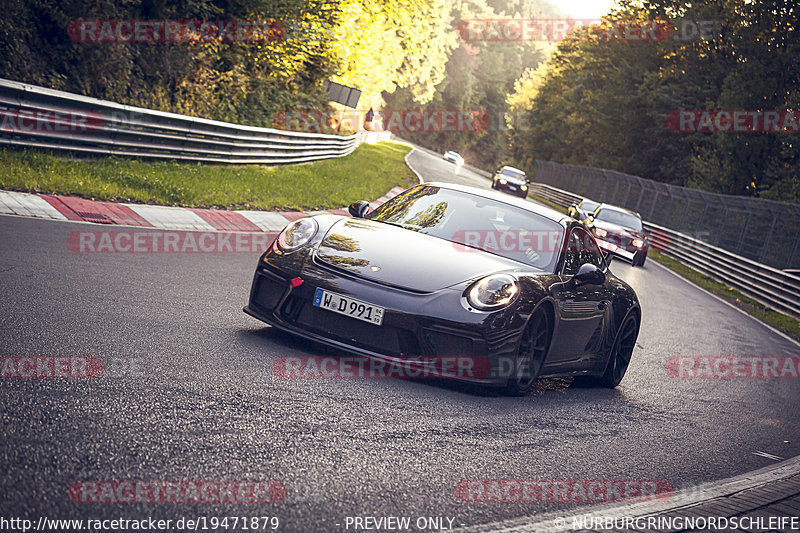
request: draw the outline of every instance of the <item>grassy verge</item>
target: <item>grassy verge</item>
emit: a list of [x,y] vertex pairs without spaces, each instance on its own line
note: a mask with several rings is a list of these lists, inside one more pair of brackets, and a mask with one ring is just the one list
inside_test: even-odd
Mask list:
[[222,166],[166,162],[147,162],[113,157],[76,160],[46,152],[30,150],[0,149],[0,189],[79,196],[91,199],[178,206],[276,210],[297,210],[339,208],[360,199],[373,200],[395,186],[409,186],[416,183],[415,175],[405,166],[404,157],[411,148],[397,143],[384,142],[373,145],[363,144],[351,155],[308,164],[268,168],[256,166]]
[[566,209],[561,206],[550,201],[542,197],[533,194],[529,194],[528,197],[555,210],[559,212],[566,213]]
[[[651,248],[648,252],[648,258],[656,261],[702,288],[722,298],[753,316],[790,336],[796,340],[800,340],[800,320],[788,315],[783,314],[770,309],[735,289],[727,286],[702,273],[697,271],[686,265]],[[560,212],[566,212],[566,209],[544,198],[531,194],[530,197]]]

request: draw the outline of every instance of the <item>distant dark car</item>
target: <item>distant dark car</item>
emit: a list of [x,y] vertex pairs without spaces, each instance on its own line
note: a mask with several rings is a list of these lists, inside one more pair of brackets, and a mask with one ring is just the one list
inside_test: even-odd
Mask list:
[[606,252],[625,259],[631,262],[633,266],[644,266],[649,248],[648,236],[643,227],[642,220],[639,214],[623,208],[607,204],[600,204],[583,224],[592,231],[600,248]]
[[549,208],[479,189],[443,183],[427,183],[410,188],[370,213],[367,201],[356,202],[348,209],[354,218],[321,213],[291,222],[259,259],[245,312],[279,329],[386,364],[413,366],[425,372],[450,356],[476,358],[486,362],[485,372],[469,374],[440,371],[442,377],[503,386],[514,396],[528,393],[537,377],[572,376],[589,384],[615,388],[626,372],[639,330],[641,311],[634,289],[611,273],[592,235],[579,223]]
[[600,202],[596,202],[588,199],[584,199],[579,202],[572,204],[568,209],[568,215],[577,220],[582,222],[587,220],[594,212],[600,204]]
[[461,155],[454,151],[448,151],[444,153],[443,158],[448,161],[453,163],[458,166],[462,166],[464,164],[464,160]]
[[494,175],[492,184],[492,188],[501,191],[523,198],[527,197],[528,189],[528,179],[524,171],[508,166],[503,166]]

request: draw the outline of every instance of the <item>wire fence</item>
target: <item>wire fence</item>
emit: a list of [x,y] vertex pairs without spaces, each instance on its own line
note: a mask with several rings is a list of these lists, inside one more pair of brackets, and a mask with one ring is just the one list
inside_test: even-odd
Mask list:
[[648,222],[685,234],[748,259],[783,270],[800,270],[800,205],[770,200],[713,193],[654,181],[615,171],[541,161],[537,161],[536,181],[594,200],[614,204],[637,212]]

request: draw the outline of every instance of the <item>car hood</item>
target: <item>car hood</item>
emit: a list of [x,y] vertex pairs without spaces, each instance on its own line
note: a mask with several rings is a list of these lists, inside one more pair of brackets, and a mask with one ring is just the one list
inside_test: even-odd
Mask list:
[[418,292],[431,292],[496,272],[520,269],[521,265],[515,261],[421,233],[380,222],[363,219],[343,219],[334,224],[319,244],[314,256],[316,261],[347,271],[361,277],[380,283]]
[[594,227],[604,229],[610,233],[629,237],[633,239],[634,238],[643,239],[645,233],[638,231],[605,221],[595,219],[591,222]]

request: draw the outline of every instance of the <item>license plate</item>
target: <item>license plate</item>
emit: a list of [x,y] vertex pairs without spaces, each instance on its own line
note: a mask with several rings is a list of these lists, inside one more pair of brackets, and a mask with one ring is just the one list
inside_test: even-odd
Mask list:
[[517,187],[512,185],[509,185],[509,189],[512,190],[517,190]]
[[385,309],[381,307],[348,297],[343,296],[317,287],[315,294],[313,305],[325,309],[347,316],[377,325],[381,325]]

